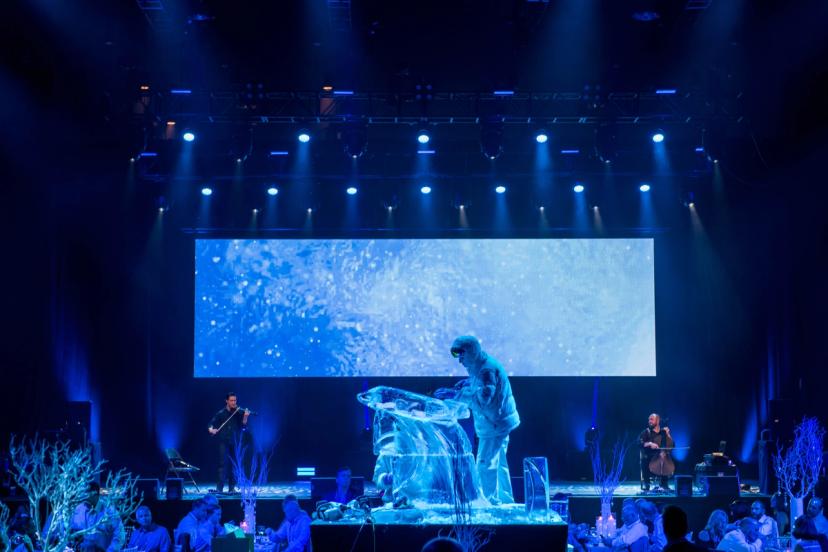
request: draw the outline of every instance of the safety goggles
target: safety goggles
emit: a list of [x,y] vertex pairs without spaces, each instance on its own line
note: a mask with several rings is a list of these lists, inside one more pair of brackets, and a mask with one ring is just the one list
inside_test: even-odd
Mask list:
[[454,358],[458,358],[459,356],[463,351],[463,349],[461,348],[451,348],[451,354]]

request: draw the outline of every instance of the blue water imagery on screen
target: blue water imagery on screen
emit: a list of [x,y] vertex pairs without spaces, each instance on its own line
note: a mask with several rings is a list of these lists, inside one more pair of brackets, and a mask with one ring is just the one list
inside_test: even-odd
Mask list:
[[652,239],[407,239],[311,240],[293,239],[237,240],[201,240],[195,242],[195,315],[194,372],[196,377],[321,377],[466,376],[465,370],[450,354],[449,347],[455,336],[471,334],[514,376],[655,376],[654,244]]

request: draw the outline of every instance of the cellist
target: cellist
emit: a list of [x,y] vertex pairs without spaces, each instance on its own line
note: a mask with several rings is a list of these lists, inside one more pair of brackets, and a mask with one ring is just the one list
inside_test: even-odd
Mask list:
[[639,435],[641,467],[641,488],[645,491],[650,491],[651,467],[656,464],[657,469],[653,472],[660,476],[660,487],[665,490],[669,490],[668,483],[668,477],[674,470],[674,466],[668,450],[660,449],[671,449],[675,446],[669,428],[660,426],[660,416],[656,413],[651,413],[648,418],[648,427]]

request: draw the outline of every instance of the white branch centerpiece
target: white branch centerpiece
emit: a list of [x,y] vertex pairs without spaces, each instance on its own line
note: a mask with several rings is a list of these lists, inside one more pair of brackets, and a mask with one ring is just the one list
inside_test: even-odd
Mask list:
[[241,502],[244,518],[241,527],[245,534],[255,534],[256,526],[256,502],[260,489],[267,484],[269,465],[272,455],[272,450],[268,452],[256,451],[252,454],[249,470],[246,464],[245,459],[248,449],[248,445],[244,443],[244,433],[235,442],[234,454],[231,458],[235,476],[240,493]]
[[602,456],[600,445],[600,439],[596,438],[589,443],[589,452],[593,471],[595,491],[600,495],[601,513],[597,520],[596,528],[601,536],[612,536],[616,529],[617,523],[611,512],[612,500],[615,492],[623,480],[621,475],[626,455],[631,445],[631,441],[625,437],[615,442],[610,457],[607,463]]
[[116,472],[109,471],[103,487],[107,492],[103,514],[84,527],[73,527],[72,520],[76,508],[90,496],[90,484],[98,480],[104,472],[105,460],[94,462],[90,447],[74,447],[68,442],[50,442],[36,436],[32,438],[24,438],[18,442],[12,437],[9,447],[12,476],[28,498],[30,513],[36,528],[44,527],[40,512],[41,501],[47,504],[46,510],[51,519],[40,538],[43,552],[64,551],[67,545],[95,532],[104,527],[126,519],[133,514],[141,502],[135,487],[137,477],[123,469]]
[[780,485],[780,490],[789,497],[791,505],[791,526],[804,511],[804,499],[813,492],[817,484],[823,461],[823,444],[826,431],[816,418],[805,417],[795,428],[793,441],[789,447],[785,448],[777,445],[777,451],[773,457],[774,468]]

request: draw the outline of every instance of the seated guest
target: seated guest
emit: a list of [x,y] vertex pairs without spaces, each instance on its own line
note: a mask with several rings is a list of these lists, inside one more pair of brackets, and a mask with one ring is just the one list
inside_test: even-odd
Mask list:
[[[34,521],[29,514],[28,509],[23,506],[19,506],[16,511],[14,516],[8,521],[8,542],[6,544],[12,552],[31,552],[36,549],[38,549],[39,539]],[[0,543],[4,542],[1,535],[0,537]]]
[[203,499],[197,499],[192,502],[191,510],[180,522],[174,532],[174,544],[182,547],[182,552],[194,551],[201,552],[209,548],[210,543],[205,541],[201,538],[200,525],[208,518],[208,507]]
[[[103,550],[110,552],[121,550],[125,540],[125,530],[116,510],[104,500],[101,500],[99,483],[90,482],[86,499],[76,507],[70,521],[71,532],[77,532],[92,528],[93,530],[83,535],[81,545],[76,549],[82,552]],[[54,520],[51,515],[47,520],[43,532],[44,536],[50,531],[49,527]],[[59,536],[53,533],[52,540],[59,540]],[[56,524],[55,529],[61,533],[60,527]],[[54,522],[62,525],[62,521],[58,520]]]
[[605,537],[603,542],[606,546],[611,547],[615,550],[624,550],[641,541],[647,542],[648,538],[647,528],[640,520],[637,510],[632,506],[627,506],[622,509],[622,520],[624,524],[619,531],[617,536],[613,539]]
[[724,537],[728,523],[728,518],[727,513],[723,510],[717,509],[712,512],[704,529],[696,534],[695,539],[696,544],[709,549],[715,549]]
[[452,538],[446,537],[435,537],[427,542],[422,548],[420,552],[463,552],[464,549],[458,541]]
[[351,489],[351,481],[352,473],[350,467],[342,467],[337,471],[336,478],[336,489],[323,497],[324,500],[344,504],[346,504],[357,497],[356,496]]
[[796,547],[794,552],[828,552],[828,537],[818,532],[812,519],[805,515],[798,517],[795,522],[792,534],[797,541]]
[[135,515],[138,526],[133,532],[131,536],[127,547],[136,549],[142,552],[171,552],[172,548],[172,544],[167,529],[156,524],[152,523],[152,517],[150,509],[146,506],[142,504],[136,511]]
[[215,495],[207,495],[203,497],[207,512],[205,521],[199,526],[211,537],[222,536],[226,534],[226,531],[221,523],[221,508],[218,500]]
[[277,530],[267,529],[267,535],[272,542],[279,543],[286,543],[287,547],[283,549],[283,552],[312,552],[312,548],[310,540],[310,529],[311,519],[309,515],[301,509],[296,496],[291,494],[286,496],[283,502],[283,510],[285,515],[285,519]]
[[784,495],[780,493],[776,493],[771,497],[770,502],[772,513],[772,515],[777,523],[778,534],[782,535],[788,533],[790,522],[787,512],[788,508]]
[[758,537],[758,524],[752,517],[745,517],[740,520],[735,528],[727,533],[719,544],[716,549],[728,552],[758,552],[762,550],[762,542]]
[[664,530],[667,542],[663,552],[704,552],[706,549],[688,541],[687,536],[690,531],[686,513],[679,506],[671,505],[665,508],[662,515]]
[[766,546],[775,546],[779,535],[777,523],[773,518],[765,514],[765,505],[759,500],[755,500],[751,506],[751,516],[757,521],[759,528],[759,537]]
[[813,520],[817,532],[828,536],[828,521],[823,514],[823,501],[821,498],[814,496],[809,501],[806,511],[806,515]]
[[199,525],[200,536],[201,540],[207,543],[212,543],[212,539],[215,538],[225,536],[227,532],[221,522],[221,517],[222,511],[216,499],[216,505],[208,505],[207,510],[207,518]]
[[649,548],[650,552],[661,552],[666,544],[666,537],[664,533],[662,517],[658,510],[657,506],[653,503],[649,501],[642,501],[639,505],[640,515],[641,521],[647,526],[650,543]]
[[568,529],[568,544],[572,546],[574,552],[588,552],[589,548],[589,525],[585,523],[578,524],[570,523]]

